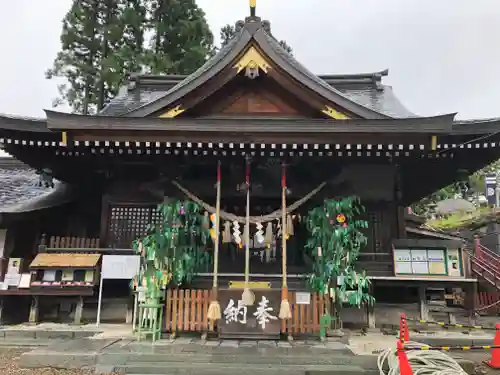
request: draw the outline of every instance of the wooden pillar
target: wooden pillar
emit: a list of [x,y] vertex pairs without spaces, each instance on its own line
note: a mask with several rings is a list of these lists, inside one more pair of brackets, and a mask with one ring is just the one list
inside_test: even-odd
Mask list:
[[[133,322],[134,312],[134,300],[129,299],[127,303],[126,317],[125,318],[127,324],[131,324]],[[135,297],[134,298],[135,300]]]
[[475,316],[475,311],[477,308],[478,282],[471,282],[466,288],[466,307],[468,311],[468,324],[471,325],[475,325],[476,321]]
[[0,326],[4,324],[3,316],[3,312],[5,303],[4,304],[5,296],[0,296]]
[[376,327],[375,310],[374,306],[367,305],[366,311],[367,313],[367,325],[368,329],[375,329]]
[[[367,303],[366,310],[366,314],[367,322],[366,320],[368,330],[372,330],[376,328],[375,307],[374,305],[368,305]],[[373,283],[371,283],[369,289],[370,293],[373,297],[374,293],[374,287]]]
[[419,304],[420,316],[420,320],[429,320],[429,311],[426,296],[426,289],[427,289],[425,285],[420,285],[419,288]]
[[32,302],[30,307],[29,318],[29,323],[32,324],[36,324],[38,323],[39,315],[39,296],[32,296]]
[[74,324],[79,325],[81,324],[83,313],[84,300],[83,296],[79,296],[81,297],[78,297],[78,301],[76,306],[74,318]]

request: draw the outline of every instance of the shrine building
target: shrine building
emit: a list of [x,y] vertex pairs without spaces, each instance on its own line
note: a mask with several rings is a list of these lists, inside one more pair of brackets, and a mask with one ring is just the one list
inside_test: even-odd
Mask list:
[[[232,218],[245,216],[245,196],[239,187],[244,180],[246,160],[251,161],[251,182],[250,215],[256,220],[281,208],[281,163],[287,163],[287,185],[293,234],[288,241],[288,284],[294,317],[290,323],[278,323],[278,331],[310,333],[318,329],[317,307],[322,299],[314,294],[306,301],[311,259],[305,246],[308,234],[304,219],[311,208],[321,205],[324,200],[357,195],[366,208],[368,244],[362,249],[357,265],[368,273],[376,300],[397,303],[419,301],[425,305],[425,291],[430,288],[462,288],[468,297],[467,307],[473,310],[478,275],[469,265],[469,256],[455,238],[424,233],[408,226],[405,217],[408,205],[500,158],[500,119],[458,121],[455,113],[426,117],[416,115],[400,103],[392,88],[383,83],[389,70],[368,73],[315,75],[281,47],[271,32],[271,24],[253,14],[236,24],[236,35],[199,69],[188,76],[170,75],[134,75],[104,109],[96,115],[84,115],[45,110],[46,118],[25,118],[7,115],[0,116],[0,146],[21,164],[7,168],[12,178],[20,173],[32,173],[20,182],[40,185],[8,202],[0,196],[0,248],[3,252],[1,301],[27,301],[25,320],[36,321],[50,310],[49,304],[70,301],[69,310],[80,323],[84,305],[95,304],[102,255],[132,254],[132,240],[145,234],[148,225],[162,220],[155,207],[169,197],[195,199],[210,207],[215,206],[216,166],[221,165],[221,230],[232,230]],[[208,327],[205,315],[212,283],[211,267],[206,267],[191,284],[168,292],[165,331],[201,331]],[[250,279],[262,287],[279,291],[281,283],[281,251],[278,245],[265,250],[253,243],[250,264]],[[219,258],[219,287],[235,288],[243,282],[244,254],[229,238],[223,236]],[[261,224],[265,229],[270,224],[272,244],[282,224],[278,217]],[[105,297],[114,298],[114,292],[129,296],[128,282],[113,286]],[[200,306],[179,318],[178,309],[194,306],[195,302]],[[295,292],[306,302],[296,303]]]

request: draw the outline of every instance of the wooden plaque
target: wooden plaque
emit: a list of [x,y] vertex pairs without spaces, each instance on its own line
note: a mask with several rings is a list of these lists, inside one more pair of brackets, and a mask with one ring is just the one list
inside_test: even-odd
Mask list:
[[281,320],[278,318],[281,299],[281,291],[268,289],[252,290],[255,295],[255,303],[251,306],[245,306],[241,300],[242,290],[228,289],[219,291],[219,298],[221,306],[222,319],[219,322],[220,337],[246,338],[275,339],[279,338],[281,326]]

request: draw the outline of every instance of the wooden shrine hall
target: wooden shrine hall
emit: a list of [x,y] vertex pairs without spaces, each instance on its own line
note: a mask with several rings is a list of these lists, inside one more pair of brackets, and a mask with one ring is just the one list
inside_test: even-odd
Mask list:
[[[236,24],[236,36],[190,76],[162,75],[132,75],[129,81],[101,112],[94,115],[69,114],[46,110],[46,118],[35,119],[4,115],[0,116],[0,144],[5,151],[34,170],[50,192],[18,212],[13,208],[0,212],[0,227],[6,234],[3,275],[10,257],[23,258],[27,272],[40,273],[51,264],[30,267],[40,244],[44,254],[131,254],[132,241],[161,219],[155,207],[167,197],[193,197],[210,205],[215,205],[215,169],[220,161],[222,178],[222,210],[237,215],[245,215],[245,197],[238,187],[245,177],[245,161],[251,159],[251,216],[260,217],[280,208],[280,163],[287,162],[288,203],[301,202],[293,213],[293,232],[287,249],[293,322],[280,324],[277,329],[295,333],[313,333],[319,329],[317,309],[323,297],[309,294],[307,276],[311,269],[305,245],[308,233],[302,218],[325,200],[356,194],[366,207],[368,245],[362,249],[357,265],[370,276],[376,300],[383,300],[388,288],[401,291],[391,303],[416,301],[428,287],[463,288],[473,297],[476,284],[460,242],[451,239],[419,238],[408,234],[405,225],[405,207],[435,191],[500,158],[500,119],[457,121],[454,113],[424,118],[407,110],[383,80],[388,70],[365,74],[315,75],[284,50],[272,34],[270,23],[253,14]],[[210,266],[200,271],[191,286],[167,291],[166,331],[203,330],[208,326],[205,317],[212,280]],[[23,288],[11,283],[0,290],[0,295],[41,295],[40,289],[52,291],[46,295],[70,294],[78,297],[94,293],[97,280],[91,271],[99,272],[99,257],[85,260],[85,265],[74,265],[70,256],[58,266],[79,269],[76,285],[58,280],[64,272],[51,273],[51,281],[41,279],[26,281]],[[251,281],[279,291],[281,279],[280,249],[264,253],[254,248],[250,265]],[[244,263],[242,255],[230,239],[222,244],[219,260],[221,289],[243,282]],[[179,318],[179,309],[193,309]],[[467,308],[474,308],[470,297]]]

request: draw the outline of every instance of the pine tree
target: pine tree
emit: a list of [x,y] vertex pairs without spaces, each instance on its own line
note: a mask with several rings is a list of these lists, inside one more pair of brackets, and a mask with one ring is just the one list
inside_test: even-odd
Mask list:
[[99,24],[98,13],[93,0],[75,1],[63,21],[61,37],[62,50],[56,56],[53,67],[46,72],[46,78],[51,79],[58,77],[66,80],[67,82],[58,86],[60,97],[54,100],[54,107],[64,103],[69,104],[75,113],[89,114],[95,112],[97,75],[100,43],[98,37]]
[[[221,47],[225,46],[235,35],[236,31],[234,26],[229,24],[227,24],[221,28],[220,33]],[[280,40],[279,43],[282,48],[287,52],[291,54],[293,54],[293,50],[284,40]]]
[[150,26],[153,33],[151,49],[148,60],[149,70],[153,73],[186,74],[192,73],[202,65],[213,52],[213,37],[202,9],[197,6],[194,0],[152,0],[150,10]]

